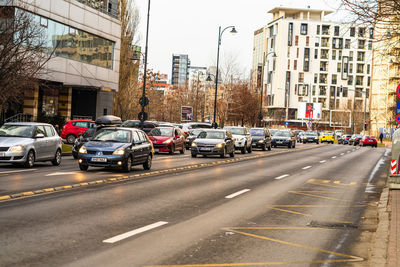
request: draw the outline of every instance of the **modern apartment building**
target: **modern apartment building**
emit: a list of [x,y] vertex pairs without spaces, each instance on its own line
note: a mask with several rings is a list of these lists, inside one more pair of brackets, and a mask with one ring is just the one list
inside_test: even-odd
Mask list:
[[[325,16],[333,12],[325,10],[301,9],[279,7],[269,11],[273,16],[273,20],[264,28],[255,33],[255,43],[253,59],[253,73],[262,72],[263,76],[264,100],[263,104],[269,118],[276,121],[288,120],[293,123],[297,122],[298,102],[308,102],[321,103],[322,109],[320,124],[324,126],[330,126],[330,110],[343,111],[356,111],[354,117],[357,124],[363,124],[364,109],[368,119],[371,76],[372,46],[373,30],[365,27],[332,22],[324,20]],[[261,40],[265,31],[266,44]],[[350,118],[345,113],[339,113]]]
[[172,59],[172,67],[171,84],[174,86],[183,86],[187,84],[189,78],[190,60],[188,56],[189,55],[177,54],[173,54]]
[[41,75],[35,88],[29,88],[25,91],[24,102],[19,112],[30,116],[34,121],[39,114],[50,116],[59,114],[68,119],[81,118],[88,118],[93,119],[104,114],[113,114],[113,95],[118,89],[120,49],[121,23],[118,18],[118,0],[100,0],[96,1],[80,0],[59,0],[35,1],[21,0],[19,1],[1,1],[0,5],[12,6],[29,11],[42,27],[48,41],[48,51],[54,51],[54,56],[46,65],[46,74]]

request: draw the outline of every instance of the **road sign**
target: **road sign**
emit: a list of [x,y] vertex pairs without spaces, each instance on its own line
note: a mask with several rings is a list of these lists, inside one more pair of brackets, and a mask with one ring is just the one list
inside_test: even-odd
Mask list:
[[307,126],[310,127],[311,127],[312,123],[312,121],[311,120],[307,122]]
[[148,114],[145,112],[141,112],[138,114],[138,118],[140,121],[144,121],[148,119]]
[[396,119],[397,124],[400,124],[400,114],[397,114]]
[[142,96],[139,100],[140,105],[143,106],[147,106],[149,103],[149,98],[147,97]]
[[288,126],[289,125],[289,121],[285,121],[285,125]]

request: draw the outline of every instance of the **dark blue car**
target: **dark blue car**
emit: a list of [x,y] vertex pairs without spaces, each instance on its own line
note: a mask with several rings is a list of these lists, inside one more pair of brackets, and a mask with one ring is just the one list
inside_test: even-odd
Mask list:
[[143,165],[144,169],[148,170],[151,168],[153,153],[153,146],[144,132],[138,129],[131,128],[111,127],[107,127],[97,131],[91,140],[85,144],[79,149],[78,158],[79,166],[81,170],[88,170],[89,166],[94,167],[116,167],[128,172],[130,171],[133,165]]

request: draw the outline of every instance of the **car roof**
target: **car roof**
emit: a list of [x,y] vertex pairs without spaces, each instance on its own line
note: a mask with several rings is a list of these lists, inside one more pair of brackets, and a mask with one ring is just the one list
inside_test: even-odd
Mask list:
[[226,126],[223,128],[246,128],[248,127],[242,126]]
[[119,127],[107,126],[102,128],[101,129],[101,130],[105,129],[109,129],[122,130],[138,131],[143,131],[137,128],[123,127]]
[[47,123],[33,122],[8,122],[3,125],[18,125],[33,126],[44,125],[48,126],[52,126],[52,125]]
[[225,132],[228,130],[224,129],[219,129],[205,128],[201,128],[201,130],[206,131],[221,132]]
[[70,120],[66,123],[75,122],[93,122],[95,121],[89,120]]

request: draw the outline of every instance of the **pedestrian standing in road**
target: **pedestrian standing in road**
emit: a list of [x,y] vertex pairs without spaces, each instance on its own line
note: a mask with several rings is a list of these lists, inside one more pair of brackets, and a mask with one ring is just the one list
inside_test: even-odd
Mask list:
[[381,145],[383,141],[383,133],[380,133],[379,140],[380,138]]

